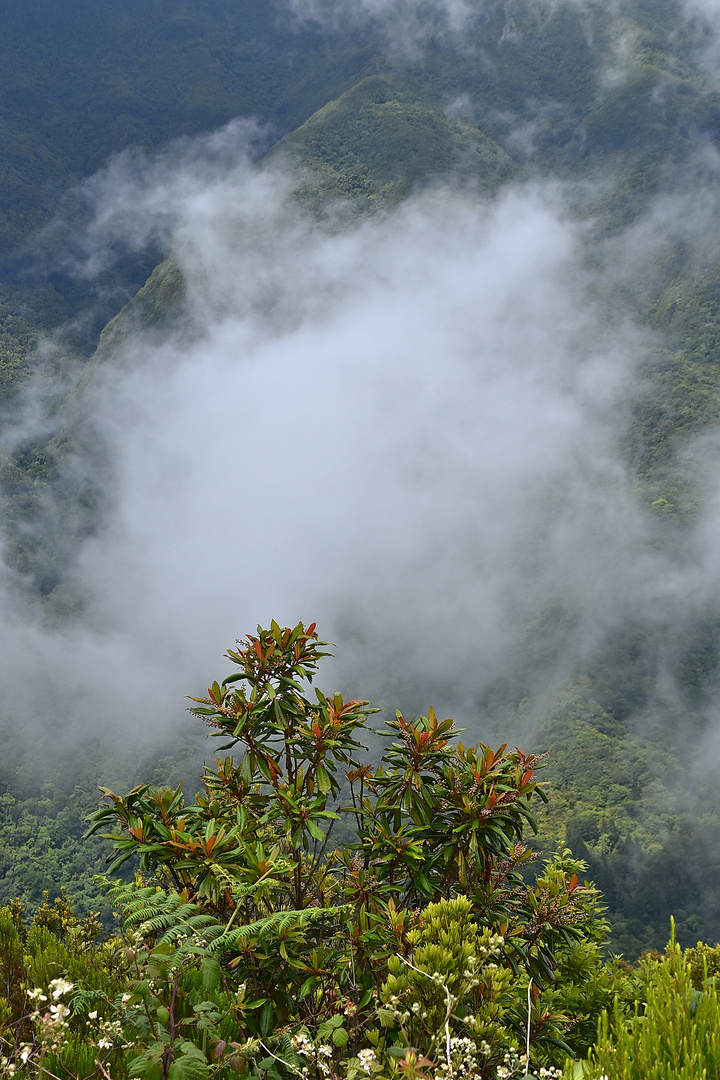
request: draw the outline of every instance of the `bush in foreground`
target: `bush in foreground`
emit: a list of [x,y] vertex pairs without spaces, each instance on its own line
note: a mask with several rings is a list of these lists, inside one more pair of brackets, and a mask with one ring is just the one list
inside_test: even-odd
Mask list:
[[[236,669],[192,709],[238,756],[219,757],[191,805],[181,791],[141,786],[120,797],[109,790],[88,831],[111,837],[115,849],[110,874],[133,856],[139,868],[133,883],[113,886],[123,934],[104,946],[105,983],[56,959],[41,976],[22,975],[22,1001],[8,1008],[3,1030],[7,1075],[204,1080],[208,1077],[358,1079],[539,1076],[554,1076],[564,1057],[585,1055],[612,987],[600,960],[606,928],[596,890],[580,880],[584,865],[560,851],[529,885],[521,875],[534,856],[523,837],[534,828],[533,803],[545,797],[536,777],[542,757],[482,745],[465,749],[452,722],[429,715],[408,720],[399,714],[383,726],[388,746],[377,768],[363,757],[362,733],[374,711],[368,703],[310,691],[325,648],[312,627],[282,628],[274,623],[227,652]],[[335,830],[353,839],[336,847]]]
[[718,948],[712,949],[699,943],[697,948],[686,950],[685,955],[674,939],[674,925],[671,938],[663,958],[641,960],[638,969],[619,981],[614,1008],[603,1013],[599,1025],[597,1041],[588,1058],[576,1071],[576,1076],[604,1080],[720,1080],[720,999],[716,977],[709,974],[708,960],[717,960]]

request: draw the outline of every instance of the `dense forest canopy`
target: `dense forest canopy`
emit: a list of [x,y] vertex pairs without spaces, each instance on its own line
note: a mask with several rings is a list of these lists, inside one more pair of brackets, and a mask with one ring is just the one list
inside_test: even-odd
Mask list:
[[672,914],[680,946],[720,939],[717,705],[720,593],[717,558],[720,252],[717,245],[718,29],[711,6],[651,0],[613,4],[528,0],[440,3],[82,2],[29,2],[3,4],[0,338],[3,650],[0,899],[36,907],[64,887],[79,916],[112,908],[91,881],[104,865],[106,844],[80,841],[99,786],[198,785],[206,746],[183,716],[185,693],[199,691],[217,652],[243,625],[274,614],[290,625],[311,611],[340,648],[334,677],[348,695],[372,695],[386,712],[422,713],[431,699],[482,743],[551,754],[545,774],[553,797],[538,815],[538,844],[547,857],[566,844],[606,897],[612,948],[631,958],[666,943]]

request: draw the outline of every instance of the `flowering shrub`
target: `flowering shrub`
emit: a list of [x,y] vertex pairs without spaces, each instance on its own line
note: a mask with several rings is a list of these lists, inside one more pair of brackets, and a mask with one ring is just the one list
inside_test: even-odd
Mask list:
[[[115,847],[110,873],[134,855],[140,868],[133,882],[114,886],[114,902],[122,913],[122,935],[108,943],[86,941],[79,953],[69,918],[58,928],[36,927],[56,968],[30,985],[46,989],[19,1002],[3,1034],[8,1075],[158,1080],[284,1080],[298,1076],[308,1080],[452,1080],[456,1078],[556,1077],[565,1054],[588,1049],[583,1023],[593,1024],[602,1004],[590,989],[597,985],[605,926],[596,891],[581,881],[583,865],[561,851],[529,884],[523,875],[535,855],[523,839],[534,827],[533,804],[545,797],[536,775],[544,758],[514,750],[462,746],[452,720],[397,715],[383,728],[388,746],[377,768],[363,758],[360,739],[373,710],[368,702],[308,692],[325,651],[313,627],[282,628],[273,623],[227,653],[237,671],[196,700],[196,714],[242,756],[217,759],[193,805],[186,804],[182,791],[139,786],[122,797],[104,788],[106,804],[94,815],[89,832],[104,831]],[[332,834],[344,817],[350,842],[335,848]],[[563,1011],[572,992],[573,1012]]]

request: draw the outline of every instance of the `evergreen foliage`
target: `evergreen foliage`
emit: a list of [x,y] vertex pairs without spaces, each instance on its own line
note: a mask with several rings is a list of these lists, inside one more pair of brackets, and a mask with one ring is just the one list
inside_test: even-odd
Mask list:
[[[703,141],[714,146],[720,127],[718,91],[698,67],[692,26],[678,18],[677,4],[658,0],[608,5],[489,3],[468,29],[465,50],[443,37],[428,42],[422,58],[384,54],[373,36],[296,32],[263,0],[234,4],[213,0],[196,4],[75,1],[58,10],[44,0],[5,4],[1,70],[8,107],[0,121],[4,147],[0,199],[4,259],[0,298],[0,386],[4,417],[12,416],[19,391],[37,366],[37,335],[98,302],[88,332],[67,333],[67,352],[78,358],[105,364],[137,326],[162,334],[182,312],[183,282],[173,263],[131,262],[97,285],[103,302],[53,265],[53,252],[42,244],[23,247],[32,231],[52,215],[69,187],[129,144],[150,147],[221,123],[239,113],[270,120],[280,144],[300,165],[298,203],[321,221],[332,200],[350,199],[353,215],[381,211],[439,176],[452,176],[492,194],[505,181],[532,175],[590,182],[593,195],[575,208],[593,221],[588,251],[596,259],[603,241],[630,225]],[[720,867],[714,854],[720,829],[720,808],[711,785],[697,789],[689,806],[683,746],[702,733],[703,706],[718,674],[718,617],[701,611],[692,626],[624,627],[609,655],[593,657],[551,704],[532,734],[533,747],[553,747],[551,804],[538,810],[539,845],[549,855],[559,841],[587,862],[611,909],[614,947],[631,957],[663,942],[670,913],[677,916],[679,943],[720,936]],[[658,543],[670,545],[703,507],[703,482],[686,451],[690,440],[715,428],[720,413],[717,354],[718,267],[671,243],[641,272],[630,299],[639,320],[659,335],[625,434],[624,449],[639,495],[658,518]],[[47,435],[16,448],[0,462],[5,558],[54,621],[76,617],[82,603],[67,581],[77,549],[103,518],[103,455],[73,414]],[[33,787],[22,770],[5,770],[1,800],[0,897],[37,905],[45,888],[56,894],[64,881],[78,912],[101,906],[90,883],[102,846],[79,848],[80,816],[92,810],[95,775],[71,785],[57,772]],[[345,831],[335,813],[332,769],[308,792],[306,774],[282,844],[327,852]],[[673,713],[646,716],[648,672],[670,642],[679,659],[672,673],[682,697]],[[400,885],[406,903],[434,903],[443,874],[432,860]],[[497,710],[504,717],[511,702],[521,720],[529,660]],[[201,802],[186,814],[192,844],[201,844],[209,813]],[[244,825],[225,823],[217,854],[258,822],[251,814]],[[396,826],[388,813],[372,820],[379,852]],[[224,865],[219,857],[207,871],[207,889],[219,899]],[[155,829],[156,807],[149,787],[134,802]],[[564,617],[540,614],[541,634],[553,632]],[[458,810],[434,794],[441,819]],[[648,723],[643,735],[632,729],[632,715]],[[247,881],[226,881],[229,899]],[[156,854],[141,851],[150,874]],[[624,78],[607,79],[615,64]]]
[[[608,996],[598,992],[605,924],[595,888],[580,881],[584,865],[560,851],[530,884],[518,872],[533,859],[523,833],[534,826],[532,804],[544,795],[535,774],[542,761],[517,750],[463,747],[451,720],[397,717],[387,724],[388,747],[377,769],[356,759],[362,733],[373,710],[367,702],[309,692],[325,650],[313,627],[283,628],[274,623],[227,652],[238,671],[212,686],[193,711],[243,755],[218,759],[194,805],[185,805],[181,788],[153,789],[143,784],[122,797],[105,789],[106,805],[92,816],[90,835],[107,828],[117,853],[110,872],[135,854],[141,868],[133,881],[110,888],[122,915],[123,937],[95,944],[101,929],[94,914],[78,925],[64,896],[39,911],[26,934],[18,905],[0,911],[0,963],[11,991],[3,1023],[6,1070],[17,1076],[58,1075],[176,1080],[241,1075],[252,1077],[399,1075],[448,1077],[469,1062],[480,1080],[498,1075],[506,1060],[531,1065],[516,1048],[527,1043],[532,1063],[552,1076],[562,1054],[588,1049],[587,1031]],[[342,814],[355,822],[353,842],[331,849],[330,833]]]
[[720,1047],[716,1036],[720,1019],[720,998],[714,978],[705,978],[701,989],[694,989],[692,970],[696,962],[683,953],[672,936],[664,958],[658,961],[646,961],[639,971],[644,988],[630,1015],[618,996],[613,1012],[604,1014],[599,1025],[597,1042],[581,1075],[588,1077],[612,1077],[618,1080],[693,1080],[701,1076],[711,1080],[720,1076]]
[[[311,688],[326,649],[312,627],[282,628],[274,623],[228,651],[237,672],[212,685],[193,711],[243,756],[218,758],[193,806],[185,805],[181,789],[140,786],[121,797],[106,789],[106,805],[93,815],[90,834],[110,826],[118,863],[136,855],[141,869],[131,881],[104,884],[121,916],[121,932],[106,939],[95,912],[78,921],[65,893],[39,907],[30,924],[19,900],[0,908],[0,1034],[3,1076],[79,1080],[226,1080],[239,1076],[254,1080],[345,1080],[409,1078],[420,1080],[587,1077],[647,1080],[720,1075],[717,1046],[719,949],[700,944],[683,954],[673,935],[664,958],[648,954],[637,967],[601,959],[606,927],[596,888],[581,881],[584,865],[562,850],[531,881],[517,873],[533,858],[523,836],[534,824],[532,805],[544,795],[535,775],[544,762],[517,750],[463,747],[451,720],[397,717],[386,726],[389,745],[378,768],[355,759],[372,707]],[[330,846],[330,831],[344,814],[356,825],[348,845]]]

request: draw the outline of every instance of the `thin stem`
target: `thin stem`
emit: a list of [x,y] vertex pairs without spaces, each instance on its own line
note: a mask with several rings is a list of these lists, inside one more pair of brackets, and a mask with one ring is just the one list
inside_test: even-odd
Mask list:
[[527,991],[528,1011],[526,1037],[526,1069],[529,1070],[530,1054],[531,1028],[531,991],[533,982],[533,978],[530,978]]
[[316,850],[318,841],[315,842],[313,854],[313,861],[309,869],[308,874],[309,877],[314,876],[315,871],[320,860],[323,856],[327,846],[332,831],[337,819],[331,819],[331,822],[326,834],[323,844],[319,852]]
[[421,970],[400,954],[397,954],[400,960],[416,972],[428,978],[436,984],[441,985],[446,995],[446,1004],[445,1030],[446,1036],[446,1053],[449,1075],[452,1080],[453,1074],[451,1058],[451,1039],[449,1022],[452,1011],[452,997],[446,984],[438,975],[432,976],[426,972]]
[[165,1057],[165,1064],[163,1074],[163,1080],[167,1080],[172,1061],[176,1031],[175,1012],[175,1008],[178,985],[178,973],[174,970],[169,1014],[169,1043]]
[[258,1040],[259,1044],[264,1051],[277,1061],[289,1068],[299,1076],[303,1076],[302,1072],[288,1062],[274,1054],[261,1040]]

